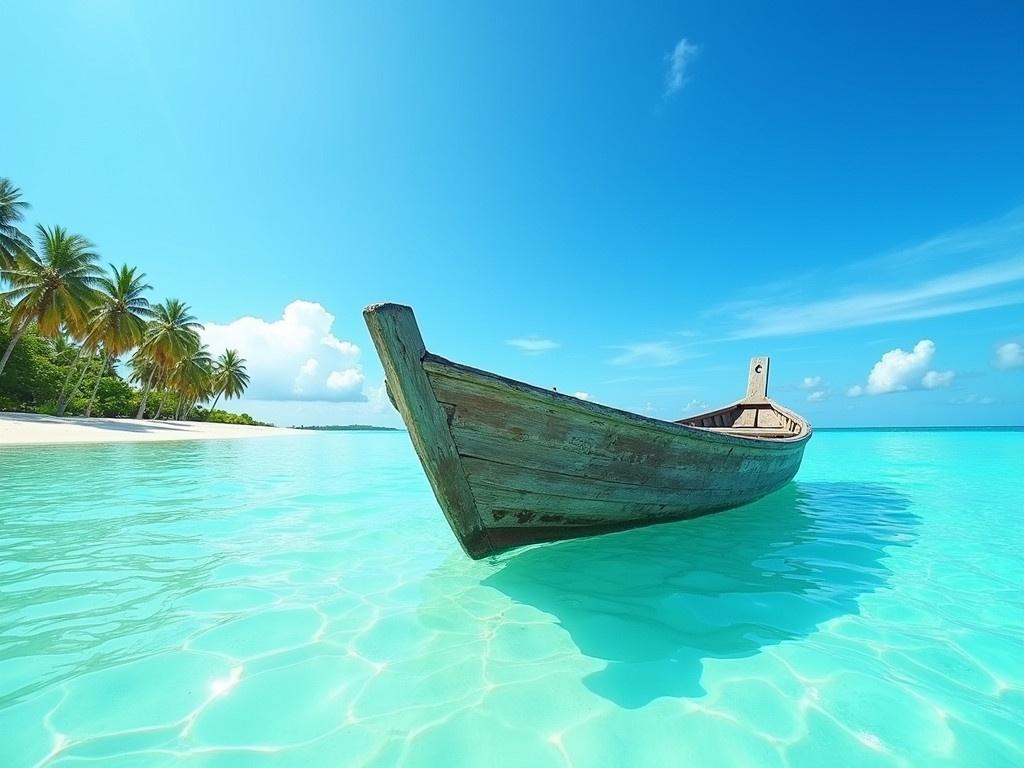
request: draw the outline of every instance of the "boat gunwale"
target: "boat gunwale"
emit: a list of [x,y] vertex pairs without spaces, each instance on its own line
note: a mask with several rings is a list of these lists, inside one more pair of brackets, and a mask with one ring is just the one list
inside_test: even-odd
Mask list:
[[[617,420],[642,429],[659,431],[669,436],[711,441],[729,445],[779,450],[792,448],[808,441],[812,433],[812,426],[802,417],[770,399],[758,401],[757,405],[770,405],[802,427],[801,431],[791,436],[763,437],[754,435],[730,434],[720,429],[702,427],[658,419],[582,399],[452,361],[427,350],[420,361],[426,372],[457,379],[472,377],[480,380],[481,385],[495,389],[512,389],[523,395],[532,396],[550,404],[580,411],[586,415],[599,417],[606,420]],[[686,418],[691,419],[729,409],[749,402],[741,398],[727,406]]]

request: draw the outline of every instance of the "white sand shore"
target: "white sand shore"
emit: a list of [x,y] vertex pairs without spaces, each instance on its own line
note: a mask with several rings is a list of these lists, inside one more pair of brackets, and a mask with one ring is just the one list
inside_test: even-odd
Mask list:
[[0,413],[0,447],[12,445],[80,443],[169,441],[203,439],[230,439],[295,435],[303,433],[294,429],[177,421],[152,421],[131,419],[56,417],[36,414],[14,413]]

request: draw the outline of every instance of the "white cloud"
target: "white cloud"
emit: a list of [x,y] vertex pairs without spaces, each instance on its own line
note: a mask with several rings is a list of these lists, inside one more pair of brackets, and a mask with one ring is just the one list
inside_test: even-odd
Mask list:
[[936,237],[918,245],[842,268],[841,281],[833,274],[830,283],[854,286],[840,293],[808,302],[806,294],[791,287],[825,279],[823,274],[792,276],[775,284],[757,287],[757,298],[723,304],[711,313],[734,318],[743,325],[729,334],[729,338],[750,338],[811,333],[950,315],[1024,303],[1024,205],[995,220]]
[[664,97],[668,98],[681,90],[686,81],[686,73],[688,65],[698,50],[697,46],[691,43],[684,37],[679,40],[672,52],[665,57],[668,64],[666,76]]
[[830,390],[829,386],[822,376],[805,376],[799,385],[800,389],[808,391],[807,402],[821,402],[827,398]]
[[927,389],[932,389],[948,387],[952,382],[955,376],[954,371],[950,371],[940,372],[932,370],[927,372],[921,380],[921,384]]
[[962,399],[955,399],[949,400],[950,404],[959,405],[990,405],[995,403],[995,399],[988,396],[980,396],[976,394],[972,394],[967,397]]
[[624,351],[610,361],[614,365],[636,365],[658,367],[673,366],[687,357],[679,346],[669,342],[657,341],[655,342],[641,342],[617,347]]
[[332,371],[327,378],[326,385],[329,390],[338,391],[351,391],[356,388],[360,388],[364,380],[364,376],[360,370],[354,368],[350,368],[342,371]]
[[807,303],[750,306],[737,312],[738,318],[748,321],[748,326],[734,334],[735,339],[808,333],[948,315],[1024,303],[1024,290],[992,291],[1006,285],[1024,281],[1024,260],[1014,260],[953,273],[900,289],[873,291]]
[[696,399],[692,399],[682,410],[683,414],[697,413],[707,409],[709,405],[704,401]]
[[[871,370],[865,386],[857,385],[848,389],[847,396],[857,397],[863,394],[875,395],[906,390],[910,381],[914,379],[929,366],[935,352],[935,345],[931,340],[925,339],[918,342],[910,352],[897,348],[886,352]],[[946,374],[935,374],[940,377]]]
[[243,317],[224,325],[207,322],[201,336],[215,355],[228,348],[237,349],[246,360],[251,382],[245,396],[251,400],[272,401],[310,401],[365,402],[368,396],[363,392],[364,376],[360,362],[361,351],[356,344],[338,338],[332,333],[335,317],[320,304],[297,299],[286,306],[281,318],[270,322],[256,317]]
[[550,351],[559,347],[559,343],[549,339],[533,337],[526,337],[507,340],[507,344],[516,348],[528,355],[538,355]]
[[345,355],[349,355],[358,357],[361,349],[351,342],[339,340],[331,334],[322,338],[322,343],[327,346],[336,350]]
[[1009,342],[999,346],[996,350],[996,359],[995,363],[997,367],[1004,369],[1014,368],[1024,366],[1024,347],[1020,344],[1016,342]]
[[582,391],[578,391],[574,393],[574,397],[584,400],[590,400],[590,394],[586,392]]

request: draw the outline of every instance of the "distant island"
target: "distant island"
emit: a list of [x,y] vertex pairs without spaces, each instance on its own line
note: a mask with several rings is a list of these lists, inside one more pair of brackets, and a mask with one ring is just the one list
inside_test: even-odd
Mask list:
[[298,425],[293,428],[297,429],[324,431],[405,431],[398,428],[371,425],[354,424],[350,425]]

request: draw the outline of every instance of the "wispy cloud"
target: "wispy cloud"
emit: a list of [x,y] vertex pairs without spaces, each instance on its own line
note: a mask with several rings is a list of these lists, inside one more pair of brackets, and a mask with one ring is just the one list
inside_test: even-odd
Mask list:
[[942,372],[932,370],[927,372],[921,380],[921,384],[927,389],[947,388],[952,382],[955,377],[955,373],[953,370]]
[[687,69],[698,48],[695,44],[691,43],[687,38],[683,37],[677,43],[672,52],[665,57],[667,64],[664,97],[669,98],[682,89],[686,81]]
[[[934,238],[921,244],[852,265],[840,276],[845,283],[861,286],[842,293],[807,302],[807,291],[793,292],[792,284],[810,284],[815,278],[787,280],[784,285],[762,286],[757,299],[734,302],[716,308],[711,314],[731,316],[740,326],[727,335],[734,339],[803,334],[949,315],[1024,303],[1024,206],[994,221]],[[957,267],[967,262],[977,265],[965,268]],[[873,284],[863,283],[869,275]],[[926,269],[932,276],[921,275]]]
[[686,414],[698,413],[708,408],[708,403],[705,401],[697,399],[692,399],[683,407],[682,412]]
[[914,286],[893,290],[869,291],[845,297],[839,297],[813,302],[750,306],[738,312],[737,317],[747,325],[733,334],[733,338],[751,338],[809,333],[857,327],[891,322],[935,317],[1024,303],[1024,286],[1015,286],[1013,290],[998,290],[1024,280],[1024,259],[1015,259],[934,278]]
[[808,392],[807,399],[808,402],[820,402],[826,400],[829,393],[829,386],[822,376],[805,376],[801,382],[799,388]]
[[559,343],[549,339],[534,337],[507,339],[506,344],[512,346],[529,355],[537,355],[550,351],[559,347]]
[[995,399],[989,396],[981,396],[977,394],[972,394],[965,398],[948,400],[950,404],[959,405],[990,405],[996,403]]
[[654,341],[650,342],[639,342],[618,347],[622,352],[610,360],[611,364],[620,366],[635,365],[639,366],[662,367],[674,365],[689,357],[680,345],[664,341]]

